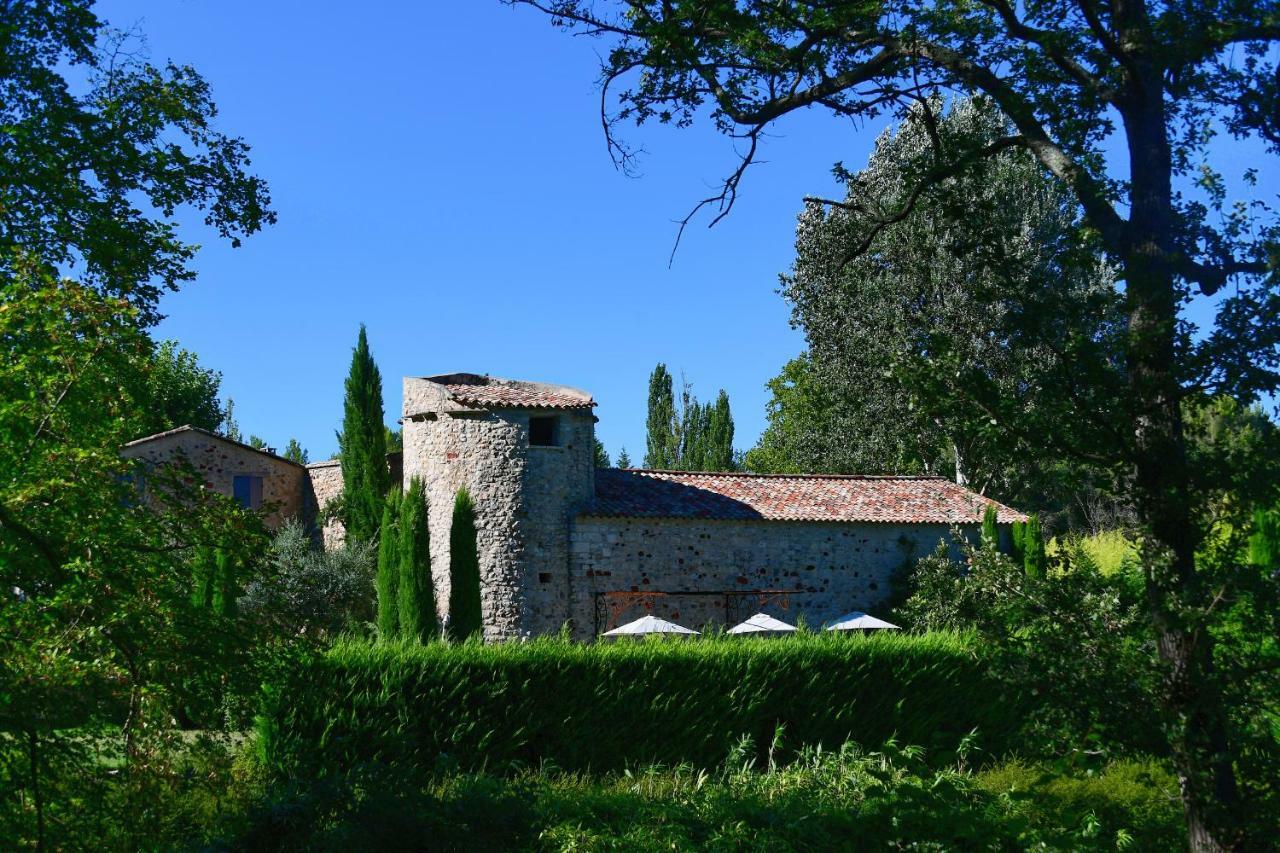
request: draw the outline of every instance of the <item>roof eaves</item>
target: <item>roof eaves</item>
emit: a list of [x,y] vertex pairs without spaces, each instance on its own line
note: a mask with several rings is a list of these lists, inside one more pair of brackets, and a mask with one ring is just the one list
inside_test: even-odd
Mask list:
[[187,424],[127,442],[121,447],[125,448],[137,446],[160,439],[187,432],[194,432],[219,441],[266,456],[272,459],[300,468],[305,469],[305,465],[267,451],[202,428]]

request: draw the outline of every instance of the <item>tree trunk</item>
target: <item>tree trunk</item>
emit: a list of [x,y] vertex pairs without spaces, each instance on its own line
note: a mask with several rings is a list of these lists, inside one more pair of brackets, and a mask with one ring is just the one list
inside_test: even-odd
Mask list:
[[1160,72],[1156,69],[1137,77],[1132,100],[1121,110],[1128,137],[1131,174],[1131,210],[1129,243],[1124,259],[1129,326],[1127,348],[1134,446],[1132,473],[1135,504],[1144,531],[1143,558],[1148,605],[1165,671],[1161,698],[1170,746],[1180,782],[1190,846],[1193,851],[1233,850],[1242,845],[1239,796],[1228,742],[1225,704],[1213,670],[1212,637],[1195,623],[1205,604],[1195,566],[1198,533],[1193,516],[1181,410],[1181,389],[1175,366],[1178,293],[1168,259],[1172,252],[1172,171]]
[[957,442],[953,439],[952,444],[955,467],[955,483],[962,487],[968,487],[968,479],[965,472],[963,459],[960,448]]

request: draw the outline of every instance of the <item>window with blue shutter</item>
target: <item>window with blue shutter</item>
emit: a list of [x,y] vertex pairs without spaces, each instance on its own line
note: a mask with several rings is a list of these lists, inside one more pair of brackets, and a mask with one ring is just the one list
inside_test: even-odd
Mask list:
[[233,478],[233,497],[243,508],[256,510],[261,507],[262,499],[263,478],[259,476],[247,475],[238,475]]

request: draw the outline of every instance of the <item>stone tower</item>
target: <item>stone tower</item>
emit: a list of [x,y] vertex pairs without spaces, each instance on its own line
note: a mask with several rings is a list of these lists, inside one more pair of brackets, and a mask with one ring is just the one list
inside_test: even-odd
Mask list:
[[575,516],[594,496],[594,402],[587,393],[569,387],[467,374],[450,374],[423,378],[405,377],[403,397],[404,485],[415,475],[423,479],[429,504],[432,564],[437,598],[442,617],[446,618],[449,592],[449,531],[456,492],[464,486],[471,492],[476,508],[484,634],[487,641],[527,637],[557,631],[569,618],[573,593],[569,569],[570,529]]

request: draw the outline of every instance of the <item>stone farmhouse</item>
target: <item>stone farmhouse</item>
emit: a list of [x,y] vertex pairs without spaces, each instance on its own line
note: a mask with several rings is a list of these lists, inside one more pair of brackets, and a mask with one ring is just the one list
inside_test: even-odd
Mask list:
[[[406,485],[414,475],[423,479],[429,503],[432,565],[438,603],[448,607],[449,525],[455,493],[465,485],[476,503],[485,637],[494,641],[560,631],[566,624],[574,637],[587,639],[647,612],[693,627],[733,623],[761,610],[815,625],[853,609],[874,610],[890,592],[891,577],[907,560],[930,553],[942,541],[954,550],[953,529],[976,538],[985,507],[995,504],[1002,526],[1026,516],[942,478],[918,476],[767,475],[594,468],[594,401],[588,393],[569,387],[462,373],[403,379],[403,456],[389,459],[394,474]],[[269,526],[293,516],[314,525],[321,507],[341,491],[341,470],[336,460],[301,466],[203,430],[184,427],[129,443],[124,453],[159,464],[180,454],[205,474],[209,485],[254,509],[270,505]],[[341,540],[342,529],[330,525],[322,534],[329,548]]]

